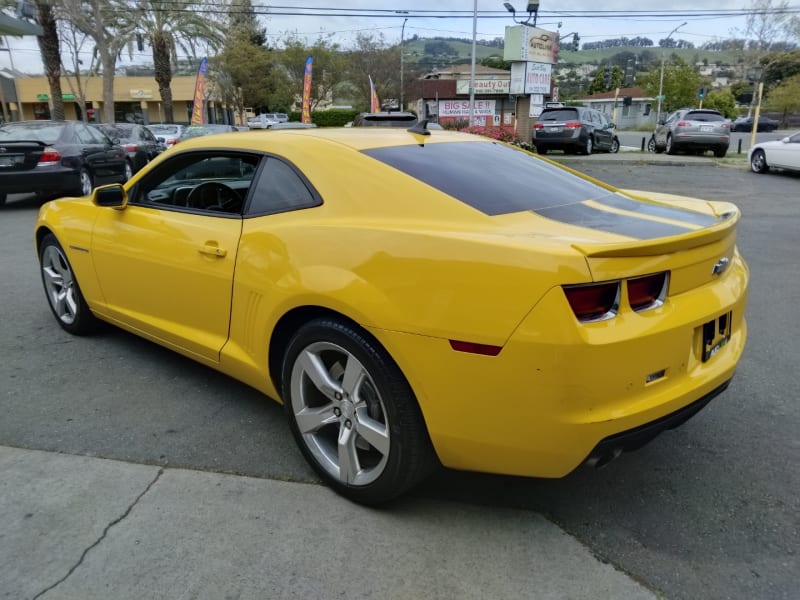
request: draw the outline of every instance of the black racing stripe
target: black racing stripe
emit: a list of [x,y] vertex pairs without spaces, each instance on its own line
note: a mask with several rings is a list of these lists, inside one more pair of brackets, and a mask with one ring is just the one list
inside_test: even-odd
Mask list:
[[537,214],[550,219],[577,226],[600,230],[642,240],[688,233],[689,229],[671,224],[658,222],[609,212],[579,203],[571,204],[533,211]]
[[683,208],[649,204],[623,196],[619,194],[613,194],[596,201],[599,203],[617,209],[635,212],[641,214],[674,220],[701,226],[711,226],[720,220],[715,216],[696,212]]

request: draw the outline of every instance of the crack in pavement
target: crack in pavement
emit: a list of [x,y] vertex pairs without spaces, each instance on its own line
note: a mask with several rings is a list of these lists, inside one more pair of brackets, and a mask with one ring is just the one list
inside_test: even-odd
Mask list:
[[150,490],[157,482],[163,474],[166,469],[160,468],[155,477],[127,508],[124,513],[109,523],[104,529],[100,537],[83,551],[77,563],[73,565],[65,575],[60,579],[33,596],[32,600],[37,600],[67,580],[83,563],[86,557],[91,550],[99,545],[106,537],[111,528],[124,520],[132,511],[136,505]]

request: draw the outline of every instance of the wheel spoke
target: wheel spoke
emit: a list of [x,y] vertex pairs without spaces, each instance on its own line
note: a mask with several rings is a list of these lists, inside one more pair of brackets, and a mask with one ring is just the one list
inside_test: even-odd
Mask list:
[[47,266],[43,270],[48,287],[57,288],[63,288],[63,276],[55,270],[52,266]]
[[342,426],[339,433],[338,442],[339,476],[340,480],[349,483],[353,483],[360,470],[356,447],[356,436],[352,427],[348,427]]
[[332,402],[324,406],[316,408],[306,407],[294,416],[299,430],[304,434],[316,432],[323,427],[332,423],[335,423],[338,419],[334,412],[334,406]]
[[365,406],[357,411],[356,426],[356,432],[376,450],[385,456],[389,453],[390,445],[389,434],[384,424],[369,417]]
[[71,317],[77,315],[77,304],[75,300],[73,289],[74,288],[70,287],[66,290],[64,302],[65,301],[66,314]]
[[338,383],[331,378],[324,364],[318,355],[308,351],[304,351],[299,355],[298,359],[304,372],[311,380],[320,392],[330,399],[335,399],[335,394],[341,394],[342,391]]
[[353,398],[357,397],[360,385],[364,378],[364,369],[360,362],[353,356],[349,354],[342,382],[342,389]]

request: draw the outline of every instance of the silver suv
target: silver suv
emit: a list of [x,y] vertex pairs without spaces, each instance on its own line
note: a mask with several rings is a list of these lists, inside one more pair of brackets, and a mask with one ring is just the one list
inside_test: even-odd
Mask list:
[[696,153],[702,153],[709,150],[713,151],[715,156],[720,158],[726,155],[730,142],[731,123],[720,112],[710,109],[680,109],[672,113],[658,125],[647,148],[657,153],[666,152],[670,154],[675,154],[681,151]]
[[556,107],[544,109],[534,125],[532,140],[539,154],[545,154],[550,150],[562,150],[566,152],[577,152],[588,155],[595,151],[617,152],[619,148],[619,141],[615,133],[615,125],[600,111],[583,107]]

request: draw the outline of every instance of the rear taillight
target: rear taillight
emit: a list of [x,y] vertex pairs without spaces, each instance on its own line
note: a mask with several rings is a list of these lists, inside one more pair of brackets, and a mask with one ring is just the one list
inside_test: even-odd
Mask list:
[[537,123],[533,125],[535,130],[540,130],[544,128],[543,124],[539,123]]
[[722,126],[723,129],[730,129],[731,125],[729,122],[724,122]]
[[669,277],[667,272],[662,272],[656,274],[629,279],[627,282],[628,300],[630,305],[633,310],[639,312],[660,306],[663,304],[666,297]]
[[171,146],[177,143],[178,140],[176,139],[170,139],[172,140],[167,140],[166,143],[167,146]]
[[134,144],[126,144],[122,147],[128,152],[137,152],[138,150],[138,145]]
[[579,122],[566,122],[564,126],[568,129],[580,129],[583,125]]
[[685,121],[680,121],[675,125],[678,127],[686,127],[690,125],[690,123]]
[[619,307],[620,291],[620,281],[564,286],[564,291],[571,308],[579,321],[584,322],[600,321],[612,318],[616,315]]
[[36,167],[42,167],[53,166],[58,165],[61,161],[61,154],[52,147],[46,147],[41,154]]

